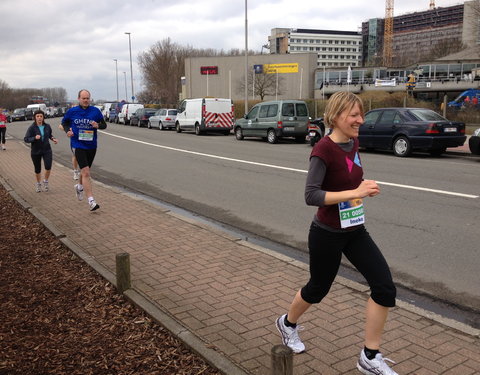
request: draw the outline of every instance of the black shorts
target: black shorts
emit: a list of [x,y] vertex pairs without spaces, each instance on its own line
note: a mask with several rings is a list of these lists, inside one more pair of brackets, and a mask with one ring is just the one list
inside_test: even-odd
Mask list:
[[86,167],[91,167],[93,163],[96,153],[96,149],[83,149],[75,148],[74,150],[74,154],[78,163],[80,169],[82,169]]

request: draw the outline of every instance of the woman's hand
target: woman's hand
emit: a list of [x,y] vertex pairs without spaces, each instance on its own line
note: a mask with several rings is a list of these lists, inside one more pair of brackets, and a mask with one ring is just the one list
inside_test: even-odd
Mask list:
[[38,140],[42,137],[40,135],[36,135],[35,138],[35,140]]
[[380,189],[377,184],[376,181],[372,180],[363,180],[359,186],[357,187],[356,192],[357,193],[359,198],[363,198],[368,196],[371,197],[378,195],[380,193]]

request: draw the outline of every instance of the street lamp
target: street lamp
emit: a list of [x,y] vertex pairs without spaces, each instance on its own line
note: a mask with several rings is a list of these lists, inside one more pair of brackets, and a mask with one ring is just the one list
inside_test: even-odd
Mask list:
[[248,30],[247,9],[247,0],[245,0],[245,88],[244,93],[245,105],[244,103],[245,109],[245,114],[248,113]]
[[125,99],[128,103],[127,87],[127,83],[126,72],[123,72],[125,81]]
[[126,35],[127,33],[129,40],[129,44],[130,62],[131,80],[131,87],[132,97],[132,101],[134,101],[135,97],[134,93],[133,78],[133,71],[132,62],[131,43],[131,33],[129,32],[125,32]]
[[116,74],[116,92],[117,102],[119,102],[119,94],[118,77],[118,63],[117,59],[113,59],[114,62],[115,60]]

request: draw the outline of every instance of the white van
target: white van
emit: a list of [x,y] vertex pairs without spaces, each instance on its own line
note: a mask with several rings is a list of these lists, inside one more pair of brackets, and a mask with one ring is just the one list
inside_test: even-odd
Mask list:
[[182,130],[193,131],[198,135],[208,132],[220,132],[226,135],[230,134],[231,129],[233,129],[234,121],[234,107],[231,99],[217,98],[200,98],[196,99],[185,99],[180,105],[177,116],[175,126],[177,132],[180,133]]
[[144,104],[137,104],[127,103],[122,106],[122,109],[117,118],[117,123],[125,124],[126,125],[130,123],[130,119],[137,109],[144,108]]
[[40,104],[31,104],[27,106],[27,109],[31,109],[34,112],[38,110],[40,110],[44,112],[46,118],[47,114],[47,108],[46,104],[42,103],[38,103]]

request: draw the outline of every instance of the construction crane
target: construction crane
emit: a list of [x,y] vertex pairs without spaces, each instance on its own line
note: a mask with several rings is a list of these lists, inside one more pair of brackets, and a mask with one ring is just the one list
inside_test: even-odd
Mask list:
[[389,67],[392,65],[393,49],[393,22],[394,4],[394,0],[386,0],[385,15],[384,35],[383,52],[383,64],[385,67]]

